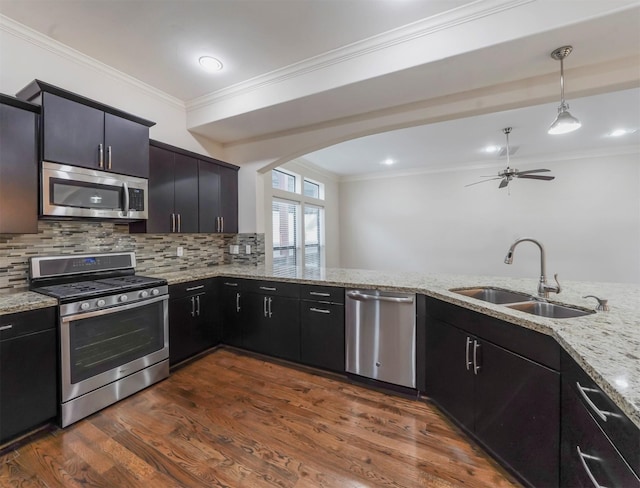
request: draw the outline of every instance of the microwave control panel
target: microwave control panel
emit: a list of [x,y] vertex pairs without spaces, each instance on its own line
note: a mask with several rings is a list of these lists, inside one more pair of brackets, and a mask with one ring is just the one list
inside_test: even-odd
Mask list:
[[138,211],[144,211],[144,190],[135,188],[128,188],[129,196],[129,210]]

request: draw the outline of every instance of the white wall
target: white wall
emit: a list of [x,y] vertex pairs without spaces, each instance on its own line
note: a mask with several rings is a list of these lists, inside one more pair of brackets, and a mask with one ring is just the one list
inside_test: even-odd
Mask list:
[[0,92],[12,96],[33,80],[38,79],[136,115],[157,122],[150,130],[150,137],[186,149],[224,159],[221,146],[215,142],[190,134],[186,128],[186,111],[183,103],[64,45],[4,17],[0,30]]
[[[299,159],[282,164],[279,168],[315,181],[324,185],[324,202],[298,195],[305,201],[313,205],[320,205],[324,207],[325,247],[325,267],[340,267],[340,241],[339,237],[340,227],[339,204],[339,186],[337,177],[330,173],[326,172],[303,160]],[[272,188],[271,171],[265,172],[261,179],[264,190],[263,197],[263,207],[262,212],[264,216],[266,263],[270,265],[273,254],[272,249],[273,238],[272,233],[272,222],[271,203],[274,196],[287,199],[288,193]]]
[[464,185],[477,181],[481,175],[492,174],[494,170],[472,170],[346,181],[340,184],[340,240],[341,267],[526,277],[535,278],[539,273],[539,251],[532,243],[522,243],[515,251],[513,264],[509,266],[502,263],[509,246],[518,237],[528,236],[541,240],[547,251],[547,274],[559,273],[559,279],[607,282],[640,282],[640,153],[626,155],[591,157],[565,161],[544,161],[516,166],[521,170],[548,167],[557,178],[550,182],[516,180],[510,184],[511,194],[505,189],[498,189],[496,181],[465,188]]

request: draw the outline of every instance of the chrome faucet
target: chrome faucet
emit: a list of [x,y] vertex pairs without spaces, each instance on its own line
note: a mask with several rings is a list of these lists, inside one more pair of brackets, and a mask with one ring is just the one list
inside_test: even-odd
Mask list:
[[546,282],[546,264],[545,251],[543,245],[537,240],[530,238],[520,238],[513,243],[509,249],[504,261],[507,264],[512,264],[514,249],[519,243],[527,241],[536,244],[540,250],[541,273],[538,286],[538,296],[548,298],[550,292],[556,293],[556,294],[561,292],[561,287],[557,278],[558,274],[554,274],[554,278],[556,282],[556,285],[551,285]]

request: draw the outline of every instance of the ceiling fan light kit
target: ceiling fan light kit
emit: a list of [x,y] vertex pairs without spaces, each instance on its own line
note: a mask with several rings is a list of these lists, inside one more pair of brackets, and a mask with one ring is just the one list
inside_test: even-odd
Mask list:
[[561,89],[561,102],[558,110],[558,114],[556,118],[549,128],[547,133],[553,135],[569,133],[581,127],[581,122],[568,112],[569,106],[566,102],[564,96],[564,82],[563,61],[572,51],[572,46],[564,46],[554,50],[550,56],[555,60],[559,60],[561,67],[561,75],[560,79]]

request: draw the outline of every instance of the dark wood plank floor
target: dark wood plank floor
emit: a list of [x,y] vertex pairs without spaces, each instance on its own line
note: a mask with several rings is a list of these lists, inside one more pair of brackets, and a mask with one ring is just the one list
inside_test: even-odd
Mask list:
[[388,395],[343,382],[265,361],[222,348],[173,373],[170,378],[63,430],[56,430],[0,457],[0,486],[33,487],[261,487],[484,487],[491,488],[517,486],[500,468],[467,440],[431,406],[422,402]]

